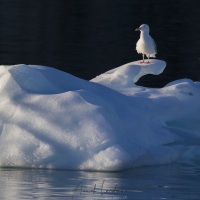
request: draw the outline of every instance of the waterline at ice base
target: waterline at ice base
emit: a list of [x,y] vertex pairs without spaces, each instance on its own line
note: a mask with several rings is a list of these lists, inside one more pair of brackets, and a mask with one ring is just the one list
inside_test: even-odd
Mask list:
[[159,75],[167,65],[164,61],[152,59],[149,64],[141,64],[137,61],[126,64],[98,76],[90,81],[84,80],[50,67],[29,65],[0,66],[0,96],[1,100],[0,109],[0,167],[17,167],[63,169],[78,170],[117,171],[142,166],[162,165],[179,162],[192,164],[198,162],[200,154],[200,83],[187,79],[183,79],[172,82],[162,88],[152,88],[142,87],[135,84],[144,74],[152,74]]

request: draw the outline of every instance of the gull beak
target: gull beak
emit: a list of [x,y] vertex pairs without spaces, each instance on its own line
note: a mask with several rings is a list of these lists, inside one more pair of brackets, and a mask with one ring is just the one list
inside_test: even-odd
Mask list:
[[135,31],[140,31],[140,28],[136,28]]

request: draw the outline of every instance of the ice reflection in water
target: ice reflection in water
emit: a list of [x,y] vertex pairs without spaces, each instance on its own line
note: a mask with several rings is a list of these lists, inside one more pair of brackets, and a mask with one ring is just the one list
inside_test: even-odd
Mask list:
[[191,199],[199,199],[200,193],[199,189],[200,175],[200,170],[199,166],[191,166],[169,165],[170,166],[148,167],[138,168],[126,171],[110,173],[108,172],[91,172],[75,171],[53,170],[31,169],[17,169],[5,168],[0,170],[0,199],[49,199],[93,199],[133,199],[137,200],[162,199],[186,200]]

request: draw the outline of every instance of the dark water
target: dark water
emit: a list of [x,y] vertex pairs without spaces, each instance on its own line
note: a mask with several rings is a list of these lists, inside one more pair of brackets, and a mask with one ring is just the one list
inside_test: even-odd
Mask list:
[[200,167],[189,166],[169,165],[171,166],[149,167],[137,168],[132,170],[114,173],[70,171],[42,170],[20,169],[0,169],[0,199],[16,200],[21,199],[30,199],[51,200],[55,199],[62,200],[74,199],[77,200],[111,199],[120,200],[124,199],[131,200],[199,200],[200,196]]
[[20,63],[46,65],[57,68],[85,79],[90,79],[110,69],[141,58],[135,51],[135,45],[139,37],[139,33],[134,31],[136,27],[143,23],[149,24],[151,29],[151,34],[154,38],[157,44],[158,51],[157,58],[167,61],[167,67],[164,73],[159,76],[154,76],[148,75],[140,80],[138,84],[152,86],[162,86],[171,81],[181,78],[189,78],[195,81],[200,81],[200,57],[199,53],[200,49],[200,4],[198,0],[127,0],[16,0],[0,0],[0,64],[16,64]]

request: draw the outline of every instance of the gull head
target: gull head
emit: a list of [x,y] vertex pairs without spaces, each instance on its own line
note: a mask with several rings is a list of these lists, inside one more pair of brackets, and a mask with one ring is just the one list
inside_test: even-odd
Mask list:
[[135,29],[135,31],[139,31],[149,33],[149,26],[146,24],[142,24],[140,27]]

